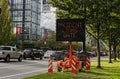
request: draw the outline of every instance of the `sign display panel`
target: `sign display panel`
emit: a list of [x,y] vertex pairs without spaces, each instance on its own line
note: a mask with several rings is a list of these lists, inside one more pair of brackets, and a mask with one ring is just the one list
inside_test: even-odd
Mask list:
[[57,19],[56,24],[56,41],[84,41],[85,39],[85,24],[84,19]]

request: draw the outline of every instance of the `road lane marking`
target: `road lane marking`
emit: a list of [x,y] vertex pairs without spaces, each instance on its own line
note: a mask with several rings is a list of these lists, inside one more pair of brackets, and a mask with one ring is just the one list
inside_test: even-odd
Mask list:
[[[19,64],[15,65],[17,64],[14,64],[11,66],[0,67],[0,69],[7,68],[19,67],[18,66],[20,67],[25,66],[30,66],[40,64],[44,65],[48,65],[48,62],[41,61],[43,62],[39,62],[35,64],[34,62],[34,65],[31,61],[32,64],[25,64],[21,63],[24,65]],[[56,62],[53,62],[54,65]],[[9,65],[11,65],[10,63]],[[35,62],[36,62],[36,61],[35,60]]]
[[18,67],[26,66],[30,66],[39,64],[41,63],[36,63],[38,64],[28,64],[20,65],[16,65],[12,66],[14,65],[10,66],[0,67],[0,69],[5,68],[12,68],[16,67],[20,66]]
[[9,78],[9,77],[18,76],[22,75],[29,74],[42,71],[47,71],[46,67],[45,69],[40,70],[42,69],[34,71],[29,72],[31,71],[23,73],[22,73],[11,75],[0,77],[0,79]]
[[[20,66],[18,67],[26,66],[30,66],[40,64],[44,65],[48,65],[48,62],[39,62],[35,64],[34,62],[34,65],[31,61],[32,64],[25,64],[21,63],[24,65],[18,64],[20,65],[16,64],[18,65],[14,64],[11,66],[0,67],[0,69],[5,68],[11,68],[16,67]],[[10,63],[9,65],[11,65]]]

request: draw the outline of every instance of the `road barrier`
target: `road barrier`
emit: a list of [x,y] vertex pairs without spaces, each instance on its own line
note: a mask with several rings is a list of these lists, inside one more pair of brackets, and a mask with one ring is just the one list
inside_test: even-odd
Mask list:
[[71,65],[71,69],[72,67],[71,73],[76,74],[76,69],[77,71],[76,64],[76,59],[74,58],[72,58]]
[[[64,57],[64,65],[69,65],[69,61],[67,57]],[[64,70],[68,70],[68,67],[64,66]]]
[[89,54],[86,58],[86,70],[90,70],[90,57]]
[[53,65],[52,64],[53,58],[50,56],[48,60],[48,72],[49,74],[53,73]]

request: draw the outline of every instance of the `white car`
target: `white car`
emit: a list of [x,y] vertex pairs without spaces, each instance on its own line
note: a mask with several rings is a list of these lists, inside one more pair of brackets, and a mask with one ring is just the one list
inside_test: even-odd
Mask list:
[[48,58],[54,53],[56,52],[52,50],[47,50],[44,54],[44,58]]
[[3,59],[7,62],[11,61],[9,60],[12,59],[18,59],[18,61],[22,61],[22,54],[16,47],[12,46],[0,46],[0,59]]
[[97,56],[95,52],[96,51],[90,51],[87,53],[89,53],[91,57],[96,57]]

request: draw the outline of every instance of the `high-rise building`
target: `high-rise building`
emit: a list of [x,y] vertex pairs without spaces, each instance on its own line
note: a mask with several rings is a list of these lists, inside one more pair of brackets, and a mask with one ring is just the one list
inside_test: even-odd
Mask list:
[[39,37],[41,33],[40,32],[40,18],[41,4],[41,0],[10,0],[10,8],[11,6],[10,12],[11,10],[12,23],[13,27],[18,28],[18,26],[21,30],[20,29],[20,33],[18,36],[17,34],[18,40],[22,40],[24,42],[36,42],[34,41],[38,40]]

